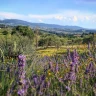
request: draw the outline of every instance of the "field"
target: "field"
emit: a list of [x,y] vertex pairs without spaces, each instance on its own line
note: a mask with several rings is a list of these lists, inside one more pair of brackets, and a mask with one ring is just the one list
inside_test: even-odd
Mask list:
[[[81,49],[79,45],[78,46],[74,45],[76,46],[68,46],[68,48],[67,48],[64,46],[61,48],[57,50],[56,48],[40,49],[37,52],[43,56],[42,58],[37,56],[38,57],[31,58],[31,62],[30,60],[28,61],[27,59],[26,72],[26,79],[21,77],[16,76],[16,72],[15,74],[13,73],[17,71],[20,74],[19,70],[17,70],[19,66],[19,68],[20,69],[22,69],[23,72],[25,72],[25,70],[21,68],[20,67],[25,67],[17,65],[21,62],[21,63],[25,63],[21,61],[18,61],[18,64],[16,63],[17,61],[11,58],[8,58],[8,61],[7,59],[4,65],[2,62],[1,66],[0,75],[1,76],[0,83],[0,88],[1,88],[0,92],[1,96],[9,96],[8,94],[12,94],[10,96],[17,96],[16,93],[21,94],[20,96],[62,96],[95,96],[96,88],[96,61],[96,57],[93,56],[96,55],[96,53],[92,52],[92,54],[88,53],[90,50],[89,51],[85,45],[85,48],[82,44]],[[22,82],[23,85],[22,85],[16,82]],[[73,51],[76,47],[78,50]],[[23,91],[23,86],[25,89],[24,93]],[[70,48],[70,50],[69,51],[66,49]],[[16,81],[16,78],[20,78],[18,79]],[[18,90],[19,86],[21,88]],[[21,80],[22,80],[23,78],[23,81],[18,81]],[[25,80],[26,82],[25,84],[24,82]],[[26,94],[28,95],[22,95],[24,94]],[[29,95],[27,94],[31,94],[32,95]],[[79,53],[76,52],[78,51]],[[83,55],[80,54],[82,53]],[[69,57],[72,56],[74,57]],[[78,48],[79,46],[79,50]],[[74,56],[75,54],[75,58]],[[27,93],[26,92],[27,89]]]
[[[96,96],[96,51],[95,38],[92,38],[93,34],[89,34],[84,37],[72,37],[66,36],[66,38],[64,37],[58,37],[60,36],[45,33],[39,34],[37,37],[37,33],[29,33],[31,32],[29,27],[22,27],[20,26],[16,28],[8,31],[3,31],[6,29],[2,29],[0,32],[0,96]],[[67,39],[68,40],[72,41],[69,45],[69,41],[67,43]],[[30,36],[34,37],[34,39],[31,39]],[[17,29],[19,29],[20,28],[19,32]],[[80,43],[78,40],[81,40]],[[79,43],[76,43],[77,40]],[[26,30],[28,31],[23,31]],[[44,41],[46,42],[41,42]]]
[[58,49],[57,50],[54,46],[52,47],[49,46],[49,47],[45,49],[41,47],[40,46],[37,50],[37,53],[43,56],[47,56],[45,55],[50,56],[57,54],[62,54],[66,53],[66,50],[69,49],[70,49],[71,52],[73,49],[78,49],[79,54],[80,53],[83,53],[84,51],[88,51],[87,45],[86,44],[84,45],[72,45],[66,46],[62,46]]

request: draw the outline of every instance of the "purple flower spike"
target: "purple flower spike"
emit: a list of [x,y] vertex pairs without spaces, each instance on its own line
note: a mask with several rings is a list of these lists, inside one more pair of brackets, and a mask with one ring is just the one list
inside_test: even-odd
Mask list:
[[69,91],[72,89],[68,86],[64,87]]
[[59,71],[59,67],[57,62],[56,64],[56,65],[55,69],[57,73]]
[[75,72],[70,72],[69,75],[68,79],[72,81],[75,81],[76,79],[76,77]]
[[71,54],[71,58],[72,62],[75,62],[75,55],[73,51]]
[[18,91],[18,95],[20,96],[24,96],[24,90],[22,89]]
[[94,69],[94,64],[92,62],[86,67],[85,74],[86,74],[93,71]]
[[26,57],[23,55],[19,55],[18,58],[18,66],[25,66],[26,61]]
[[35,75],[34,74],[33,79],[35,86],[36,86],[38,82],[37,77],[37,75]]
[[76,49],[74,50],[74,54],[77,58],[79,56]]
[[44,74],[41,78],[42,81],[45,80],[46,76]]
[[19,55],[18,58],[18,83],[20,87],[20,88],[17,93],[18,93],[19,96],[25,96],[27,92],[28,86],[27,88],[28,82],[29,81],[27,81],[25,76],[26,72],[25,71],[26,57],[23,55]]

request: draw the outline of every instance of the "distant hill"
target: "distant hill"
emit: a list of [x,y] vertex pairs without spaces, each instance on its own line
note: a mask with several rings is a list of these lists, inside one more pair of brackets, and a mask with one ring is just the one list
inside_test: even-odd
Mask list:
[[33,28],[36,27],[48,29],[49,28],[54,28],[57,29],[55,28],[60,29],[64,29],[77,30],[84,29],[84,28],[77,26],[64,26],[53,24],[37,23],[33,23],[21,20],[15,19],[7,19],[3,20],[0,20],[0,24],[11,25],[11,26],[24,25],[29,26]]

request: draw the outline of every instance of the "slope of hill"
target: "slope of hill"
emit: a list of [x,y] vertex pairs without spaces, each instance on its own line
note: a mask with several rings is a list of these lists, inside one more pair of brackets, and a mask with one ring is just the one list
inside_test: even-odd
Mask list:
[[11,26],[24,25],[29,26],[33,28],[36,27],[43,28],[48,29],[46,28],[51,28],[64,29],[77,30],[84,29],[82,27],[76,26],[65,26],[53,24],[37,23],[33,23],[21,20],[15,19],[6,19],[4,20],[0,20],[0,24],[11,25]]

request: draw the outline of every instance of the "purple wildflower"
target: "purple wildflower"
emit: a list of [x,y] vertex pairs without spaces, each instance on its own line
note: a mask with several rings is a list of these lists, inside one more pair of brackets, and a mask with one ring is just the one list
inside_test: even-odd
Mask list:
[[35,76],[34,74],[33,79],[35,86],[36,86],[38,82],[38,78],[36,74]]
[[27,58],[23,55],[19,55],[18,58],[18,66],[20,66],[24,67],[26,62],[25,58],[26,59]]
[[24,96],[24,91],[25,90],[21,89],[18,91],[18,95],[20,96]]
[[78,62],[79,56],[75,48],[74,52],[71,53],[71,57],[72,63],[73,61],[76,65]]
[[45,80],[46,76],[44,75],[40,77],[42,78],[41,79],[42,81]]
[[76,80],[76,76],[75,72],[69,72],[69,74],[68,79],[72,81],[75,81]]
[[73,61],[70,66],[70,71],[75,71],[75,63]]
[[64,87],[69,91],[72,89],[68,86]]
[[55,69],[57,73],[59,71],[59,67],[57,62],[56,64],[56,65]]
[[86,74],[93,71],[94,70],[94,66],[92,62],[86,67],[85,74]]
[[73,51],[71,54],[71,58],[72,62],[75,62],[75,55]]
[[18,58],[18,81],[20,88],[17,93],[18,93],[19,96],[25,96],[25,95],[27,92],[28,87],[27,88],[27,84],[28,86],[26,78],[25,77],[26,72],[25,71],[26,57],[23,55],[19,55]]

